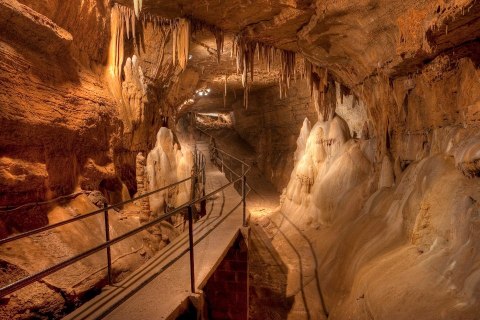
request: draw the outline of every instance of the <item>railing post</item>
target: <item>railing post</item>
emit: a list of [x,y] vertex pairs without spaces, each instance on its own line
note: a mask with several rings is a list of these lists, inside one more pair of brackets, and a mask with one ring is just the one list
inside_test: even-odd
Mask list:
[[223,174],[224,171],[224,162],[223,153],[220,152],[221,156],[222,167],[221,170]]
[[197,146],[195,142],[194,153],[194,172],[196,172],[197,168],[198,157],[197,150]]
[[197,173],[198,173],[200,165],[200,161],[199,152],[197,148],[196,153],[197,165],[196,169],[197,167]]
[[191,288],[191,292],[194,293],[195,291],[195,282],[194,261],[194,254],[193,233],[193,217],[191,204],[188,208],[189,231],[189,243],[190,263],[190,268]]
[[[106,242],[110,241],[109,222],[108,211],[107,206],[108,208],[108,203],[104,203],[104,214],[105,232],[105,236]],[[107,254],[107,263],[108,281],[109,285],[112,285],[112,275],[111,254],[111,250],[110,246],[107,246],[106,250]]]
[[242,175],[241,173],[242,178],[241,187],[241,192],[243,198],[244,190],[243,177],[245,174],[244,164],[242,162]]
[[195,196],[196,186],[196,181],[197,163],[196,165],[197,160],[196,145],[195,146],[194,160],[191,174],[191,181],[190,179],[191,185],[191,198],[192,200],[195,199],[196,195]]
[[243,226],[246,227],[247,227],[246,218],[246,174],[244,169],[244,165],[242,163],[242,193],[243,211]]
[[206,193],[206,188],[205,190],[206,186],[206,161],[207,160],[203,159],[203,164],[202,175],[203,191],[203,195],[201,196],[205,197]]

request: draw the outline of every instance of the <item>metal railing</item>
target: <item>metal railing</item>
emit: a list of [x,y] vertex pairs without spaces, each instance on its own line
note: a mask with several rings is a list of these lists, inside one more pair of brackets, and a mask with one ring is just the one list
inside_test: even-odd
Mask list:
[[[224,174],[225,172],[225,168],[231,173],[229,181],[233,181],[232,174],[236,176],[238,180],[241,178],[241,192],[243,204],[243,226],[246,227],[247,225],[246,210],[246,198],[249,193],[251,189],[247,182],[247,173],[251,170],[251,166],[246,163],[242,160],[222,150],[216,146],[215,138],[210,134],[197,126],[194,127],[202,134],[208,137],[210,141],[209,149],[211,160]],[[241,174],[236,173],[232,168],[225,163],[224,155],[225,156],[241,164]],[[227,178],[228,180],[228,175],[225,175]],[[234,184],[237,180],[235,180]]]
[[[189,177],[153,191],[145,193],[135,198],[112,205],[105,205],[103,209],[97,210],[60,222],[29,231],[0,240],[0,245],[24,238],[81,220],[82,220],[104,212],[105,234],[105,242],[70,258],[31,275],[0,288],[0,297],[4,297],[41,279],[88,257],[102,250],[106,249],[108,279],[110,286],[113,282],[112,275],[112,265],[110,249],[111,246],[138,233],[154,226],[187,208],[189,226],[188,230],[189,236],[190,266],[191,276],[191,290],[195,293],[194,260],[193,225],[193,213],[192,206],[206,200],[221,191],[227,188],[237,182],[242,181],[243,190],[245,190],[245,180],[244,178],[250,167],[242,161],[232,156],[232,158],[242,162],[242,167],[247,166],[246,170],[242,169],[242,175],[235,180],[228,183],[207,194],[205,190],[206,174],[206,161],[204,155],[195,149],[194,166],[192,170],[192,175]],[[192,200],[153,220],[122,235],[112,239],[110,237],[108,210],[113,209],[168,189],[190,180],[192,180]],[[243,225],[246,226],[245,201],[245,191],[242,192],[243,212]],[[196,188],[200,178],[203,186],[201,197],[197,197],[196,192]]]

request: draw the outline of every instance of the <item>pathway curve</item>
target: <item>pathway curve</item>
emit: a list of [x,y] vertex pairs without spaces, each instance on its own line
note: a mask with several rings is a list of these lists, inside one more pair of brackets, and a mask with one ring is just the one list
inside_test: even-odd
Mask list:
[[[165,319],[179,313],[184,307],[190,295],[190,278],[188,244],[188,233],[183,233],[170,244],[159,252],[142,267],[120,283],[104,288],[101,294],[86,303],[65,318],[68,319],[96,319],[103,318],[111,320],[138,319]],[[195,278],[197,288],[201,289],[221,261],[236,238],[242,225],[242,206],[237,204],[242,200],[240,196],[231,186],[211,197],[207,203],[207,215],[194,224],[195,258]],[[207,173],[206,188],[207,194],[228,183],[224,175],[207,160],[206,175]],[[200,142],[197,147],[209,159],[207,142]]]
[[[257,167],[252,166],[252,170],[247,176],[247,181],[252,190],[247,197],[247,207],[251,215],[251,233],[249,254],[250,282],[250,319],[289,319],[293,320],[302,319],[322,320],[326,319],[322,301],[323,299],[320,280],[317,272],[318,260],[314,251],[313,242],[316,230],[303,230],[297,226],[283,213],[279,209],[280,194],[276,191],[273,185],[269,183]],[[219,147],[250,164],[254,164],[256,160],[256,155],[254,150],[234,132],[226,132],[234,130],[221,129],[223,130],[208,130],[208,133],[215,137],[216,142]]]

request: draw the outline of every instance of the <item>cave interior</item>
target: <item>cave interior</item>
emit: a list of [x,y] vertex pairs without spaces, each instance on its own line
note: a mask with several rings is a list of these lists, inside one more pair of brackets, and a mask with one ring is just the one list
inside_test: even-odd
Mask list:
[[[200,184],[188,180],[198,165],[196,153],[202,150],[209,167],[203,192],[214,184],[217,173],[229,181],[236,179],[227,169],[245,176],[248,231],[231,244],[202,290],[206,303],[189,303],[174,319],[464,319],[480,319],[480,65],[480,1],[473,0],[57,0],[0,0],[0,286],[4,288],[103,243],[106,231],[112,239],[155,220],[203,193]],[[0,297],[0,319],[61,319],[97,296],[110,284],[125,281],[188,232],[187,214],[183,211],[108,248],[112,274],[106,272],[105,249]],[[206,220],[221,203],[221,192],[193,207],[196,222]],[[245,166],[233,160],[212,168],[213,146],[239,159],[251,169],[244,174]],[[233,265],[239,266],[231,283],[247,289],[219,289],[220,279]],[[39,229],[75,218],[74,222],[34,234]],[[184,180],[173,187],[136,200],[141,195]],[[241,302],[224,304],[218,296],[225,295]],[[106,207],[106,215],[81,216]],[[241,198],[240,182],[230,188]]]

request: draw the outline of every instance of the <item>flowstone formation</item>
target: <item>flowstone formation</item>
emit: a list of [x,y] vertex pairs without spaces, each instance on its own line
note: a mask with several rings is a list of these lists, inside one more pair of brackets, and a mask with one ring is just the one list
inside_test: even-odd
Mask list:
[[360,186],[365,187],[364,183],[370,172],[371,163],[362,149],[362,144],[351,139],[347,123],[340,116],[336,115],[329,121],[319,121],[310,130],[310,122],[306,119],[302,127],[297,143],[297,149],[294,155],[296,163],[284,195],[285,199],[281,210],[287,212],[294,220],[303,225],[312,223],[313,225],[330,224],[334,219],[337,211],[336,206],[346,198],[348,193],[353,189]]
[[[178,144],[174,143],[172,131],[162,126],[157,135],[157,141],[154,149],[149,152],[146,161],[147,190],[152,191],[185,179],[191,176],[191,172],[193,165],[193,154],[191,150],[183,151],[179,149]],[[150,209],[155,216],[159,215],[168,208],[172,208],[180,206],[190,200],[191,188],[191,181],[187,181],[176,186],[150,196],[149,195]]]
[[367,140],[354,141],[345,134],[347,128],[339,117],[335,117],[331,122],[318,122],[310,131],[306,120],[298,141],[297,160],[281,210],[301,228],[315,227],[318,231],[309,234],[316,245],[314,249],[319,263],[318,270],[329,313],[332,319],[364,318],[405,319],[414,314],[423,319],[474,319],[478,313],[478,295],[479,276],[477,246],[476,242],[479,235],[474,226],[478,223],[479,181],[457,164],[457,156],[474,151],[480,141],[458,141],[458,134],[439,135],[433,143],[441,148],[412,164],[397,176],[389,160],[382,161],[378,176],[372,170],[372,151]]
[[311,129],[308,120],[304,122],[297,144],[295,168],[284,194],[281,210],[299,228],[303,229],[314,244],[313,250],[318,262],[317,270],[329,319],[365,319],[372,317],[383,319],[405,319],[414,314],[423,319],[474,319],[478,313],[479,286],[480,282],[477,249],[478,198],[480,181],[476,180],[479,139],[469,128],[447,128],[434,131],[431,151],[403,169],[399,163],[393,164],[388,155],[375,167],[374,144],[370,140],[350,138],[348,126],[338,115],[328,122],[319,121]]

